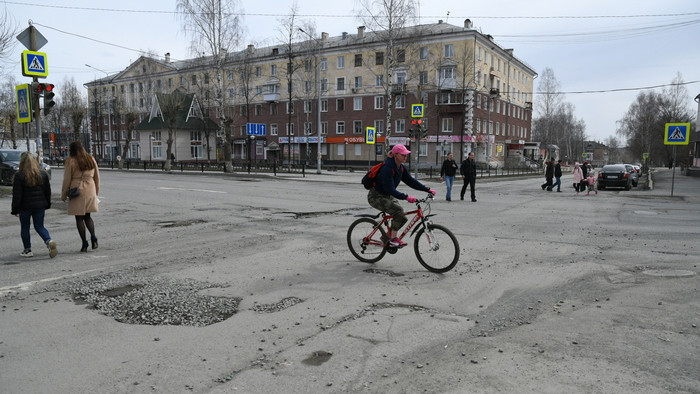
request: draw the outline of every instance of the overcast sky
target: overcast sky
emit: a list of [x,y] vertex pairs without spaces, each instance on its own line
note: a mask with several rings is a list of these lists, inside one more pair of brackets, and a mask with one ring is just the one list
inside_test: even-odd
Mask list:
[[[546,67],[553,70],[566,100],[575,106],[575,116],[585,122],[587,136],[600,142],[616,132],[616,121],[622,118],[642,88],[669,84],[679,72],[687,83],[689,109],[698,109],[693,99],[700,91],[700,0],[647,0],[625,1],[597,0],[578,1],[548,0],[509,0],[474,1],[432,0],[422,2],[420,23],[436,23],[439,19],[460,27],[468,17],[482,33],[491,35],[503,48],[513,48],[515,56],[529,64],[540,74]],[[59,84],[66,78],[74,78],[78,86],[106,74],[84,66],[88,64],[110,74],[121,71],[139,56],[138,50],[153,51],[161,56],[168,51],[174,59],[190,59],[188,40],[182,32],[180,21],[175,13],[176,0],[123,0],[116,2],[85,0],[33,0],[29,1],[0,1],[1,4],[23,31],[30,20],[49,43],[39,51],[47,53],[50,73],[46,81]],[[314,22],[318,30],[337,36],[345,32],[354,34],[361,21],[354,16],[359,6],[356,1],[298,0],[299,18]],[[277,42],[279,21],[290,11],[292,0],[243,0],[242,5],[248,38],[241,44],[272,45]],[[20,52],[25,49],[19,42],[3,69],[11,72],[21,84],[30,79],[21,75]]]

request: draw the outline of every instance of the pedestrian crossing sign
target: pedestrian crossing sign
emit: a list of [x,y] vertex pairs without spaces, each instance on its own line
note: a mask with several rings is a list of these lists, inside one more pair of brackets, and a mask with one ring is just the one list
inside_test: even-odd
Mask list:
[[424,104],[412,104],[412,108],[411,116],[415,118],[419,118],[424,116]]
[[26,50],[22,52],[22,73],[24,76],[37,77],[43,77],[43,78],[48,76],[48,62],[46,53],[31,51]]
[[690,123],[666,123],[665,127],[664,140],[664,145],[689,145]]
[[376,138],[376,131],[374,127],[366,127],[366,138],[365,140],[366,144],[375,144]]

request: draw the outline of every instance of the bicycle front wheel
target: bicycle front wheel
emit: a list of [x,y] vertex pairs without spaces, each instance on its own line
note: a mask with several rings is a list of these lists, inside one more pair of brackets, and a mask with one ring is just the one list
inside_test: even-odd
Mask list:
[[348,246],[351,252],[358,260],[368,263],[374,263],[378,261],[385,255],[386,251],[383,240],[386,236],[384,229],[378,226],[378,224],[375,220],[368,218],[360,218],[351,224],[347,233],[347,240]]
[[417,232],[414,242],[414,247],[415,253],[419,261],[427,270],[437,273],[443,273],[453,269],[459,259],[460,251],[458,241],[451,231],[443,226],[434,224],[429,224]]

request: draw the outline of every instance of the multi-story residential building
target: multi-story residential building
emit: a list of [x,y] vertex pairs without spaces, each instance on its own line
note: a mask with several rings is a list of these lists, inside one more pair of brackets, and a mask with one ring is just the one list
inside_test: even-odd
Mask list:
[[[515,56],[512,49],[504,49],[489,36],[478,32],[467,19],[462,27],[441,22],[404,28],[395,33],[390,47],[382,32],[367,32],[361,26],[356,33],[331,37],[327,34],[286,45],[257,48],[251,45],[239,52],[227,54],[224,69],[218,72],[208,57],[176,61],[142,56],[120,73],[89,83],[94,153],[99,157],[109,158],[121,153],[126,141],[130,144],[129,157],[145,160],[166,160],[163,150],[153,153],[153,130],[139,132],[125,120],[127,114],[137,113],[144,123],[158,112],[154,93],[170,93],[176,89],[195,94],[202,113],[221,125],[224,118],[231,129],[232,160],[245,159],[315,162],[319,154],[324,163],[364,163],[384,156],[383,144],[408,143],[423,163],[439,163],[447,152],[454,152],[457,160],[473,149],[478,160],[515,165],[525,156],[529,157],[526,144],[531,138],[533,80],[537,75],[533,69]],[[222,130],[184,131],[175,132],[174,150],[178,161],[222,160]],[[412,104],[424,104],[423,133],[412,122]],[[264,124],[265,135],[248,136],[247,123]],[[376,146],[365,144],[366,127],[374,127],[378,138]],[[201,145],[203,149],[189,149],[193,143]]]

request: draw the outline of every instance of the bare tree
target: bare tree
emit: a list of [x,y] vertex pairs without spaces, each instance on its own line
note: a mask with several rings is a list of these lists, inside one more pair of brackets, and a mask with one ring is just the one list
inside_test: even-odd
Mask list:
[[660,115],[660,110],[662,98],[660,94],[653,91],[642,91],[637,96],[636,102],[632,103],[622,119],[618,121],[618,125],[617,134],[626,139],[628,148],[632,153],[634,157],[641,157],[644,152],[650,153],[650,158],[658,163],[663,163],[668,159],[668,155],[663,146],[663,137],[664,123]]
[[621,145],[619,139],[613,136],[608,136],[604,142],[608,150],[608,157],[609,163],[618,163],[620,158],[620,152],[619,152]]
[[181,89],[176,89],[172,94],[156,94],[156,100],[162,114],[163,120],[168,131],[168,137],[166,141],[167,145],[167,150],[164,170],[170,172],[172,167],[172,162],[170,159],[172,155],[172,147],[175,135],[175,127],[178,119],[178,115],[185,109],[185,100],[186,96]]
[[418,6],[418,0],[359,0],[360,8],[358,16],[365,26],[377,34],[378,41],[383,43],[387,56],[384,66],[384,79],[386,103],[386,148],[388,148],[388,139],[391,135],[393,98],[391,85],[394,72],[399,64],[405,60],[406,53],[405,48],[399,48],[401,35],[417,14]]
[[237,48],[242,36],[241,14],[243,10],[238,10],[238,0],[177,0],[177,8],[182,18],[184,31],[192,40],[192,53],[199,53],[203,51],[210,56],[216,79],[216,91],[214,96],[220,121],[224,126],[223,152],[226,172],[233,172],[231,147],[232,141],[232,134],[231,125],[236,111],[229,111],[227,116],[226,106],[227,104],[226,95],[228,80],[225,76],[225,65],[227,61],[227,54]]
[[61,89],[60,101],[59,105],[55,106],[61,108],[66,112],[68,124],[66,126],[70,127],[72,134],[72,140],[81,140],[81,128],[86,111],[86,107],[87,103],[80,90],[77,86],[74,78],[67,79],[67,77],[62,84]]
[[15,38],[18,32],[18,26],[11,18],[5,8],[0,15],[0,72],[2,72],[2,65],[4,64],[4,60],[11,54],[13,48],[17,42]]
[[17,83],[16,79],[12,76],[8,76],[6,80],[0,86],[0,129],[3,133],[0,137],[0,146],[3,146],[8,139],[13,149],[17,149],[17,141],[19,136],[15,128],[17,124],[17,114],[15,100],[15,96],[16,92],[15,87]]

